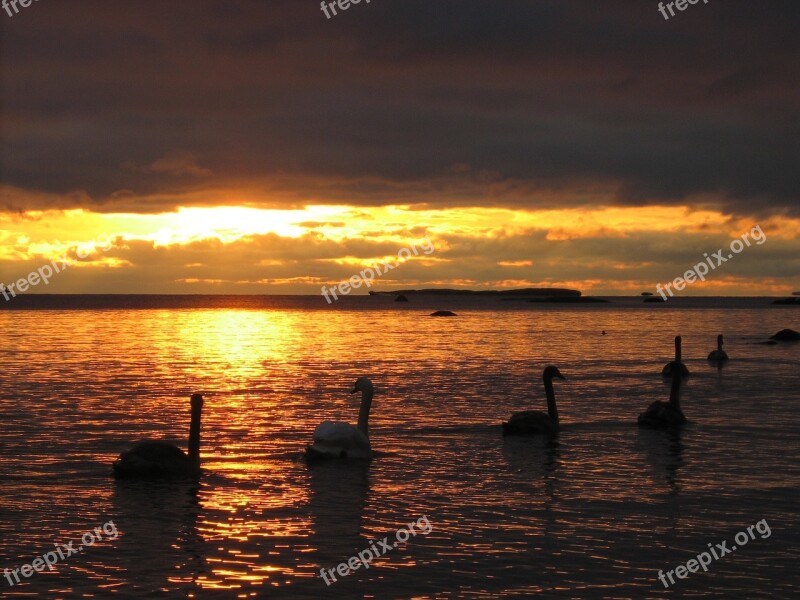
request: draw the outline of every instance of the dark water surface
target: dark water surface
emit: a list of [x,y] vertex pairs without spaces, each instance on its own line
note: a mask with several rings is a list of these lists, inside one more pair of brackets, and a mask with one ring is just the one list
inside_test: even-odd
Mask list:
[[[766,299],[681,299],[666,305],[642,305],[639,298],[582,306],[535,305],[476,298],[416,298],[404,305],[387,298],[348,297],[329,307],[319,298],[30,297],[0,311],[2,370],[0,392],[0,569],[16,569],[64,543],[79,547],[83,534],[112,521],[117,532],[13,586],[0,577],[0,597],[19,598],[793,598],[800,582],[800,344],[759,344],[782,327],[800,328],[796,307],[772,307]],[[202,451],[206,471],[199,482],[117,482],[110,477],[110,462],[133,441],[164,438],[186,448],[191,392],[205,392]],[[356,421],[359,402],[347,393],[360,375],[372,377],[377,389],[369,429],[377,456],[369,465],[335,464],[308,467],[299,457],[315,426],[324,419]],[[676,334],[684,335],[684,360],[693,374],[684,387],[683,406],[690,423],[679,434],[638,430],[635,417],[654,400],[668,398],[669,386],[660,376]],[[517,410],[545,408],[540,373],[547,364],[556,364],[568,380],[555,383],[563,429],[557,440],[503,438],[499,424]],[[328,587],[319,576],[321,568],[331,569],[422,516],[433,527]],[[657,577],[725,540],[738,549],[665,589]],[[722,332],[731,361],[722,370],[704,360]],[[771,534],[756,531],[743,546],[733,536],[764,520]],[[457,310],[458,318],[436,319],[426,315],[437,308]]]

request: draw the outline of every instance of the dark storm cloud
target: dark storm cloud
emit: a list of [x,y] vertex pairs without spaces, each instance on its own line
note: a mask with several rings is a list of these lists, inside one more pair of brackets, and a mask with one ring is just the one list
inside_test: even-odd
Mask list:
[[799,212],[800,168],[800,5],[792,0],[702,2],[664,22],[654,1],[373,0],[326,20],[316,0],[281,2],[257,0],[153,2],[75,0],[34,4],[11,19],[2,13],[2,176],[4,209],[87,206],[100,210],[160,211],[181,204],[217,204],[226,200],[219,190],[248,189],[252,200],[287,205],[308,202],[346,202],[358,204],[425,203],[429,206],[499,205],[523,207],[593,203],[586,190],[604,190],[602,201],[625,204],[672,203],[710,196],[732,212]]

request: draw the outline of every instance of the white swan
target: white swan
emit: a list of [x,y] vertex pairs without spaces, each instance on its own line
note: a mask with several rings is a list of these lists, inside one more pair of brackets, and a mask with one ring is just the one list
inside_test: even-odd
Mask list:
[[324,421],[316,428],[313,435],[313,443],[306,448],[305,454],[307,459],[337,458],[370,459],[372,454],[368,431],[368,419],[374,393],[374,387],[370,379],[366,377],[360,377],[356,382],[351,394],[362,392],[362,398],[357,427],[345,422]]

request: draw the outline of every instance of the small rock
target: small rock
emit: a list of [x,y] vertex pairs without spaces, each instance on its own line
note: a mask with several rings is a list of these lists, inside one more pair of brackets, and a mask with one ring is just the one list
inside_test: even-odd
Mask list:
[[449,311],[443,310],[445,311],[437,311],[431,314],[430,316],[435,317],[453,317],[457,316],[456,314],[450,311]]
[[800,334],[796,331],[789,329],[784,329],[769,338],[772,340],[783,341],[800,341]]

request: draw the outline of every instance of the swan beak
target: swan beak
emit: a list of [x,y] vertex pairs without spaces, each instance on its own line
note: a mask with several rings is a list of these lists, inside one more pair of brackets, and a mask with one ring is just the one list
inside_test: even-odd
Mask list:
[[352,394],[350,395],[357,393],[358,391],[358,390],[354,388],[350,393]]

